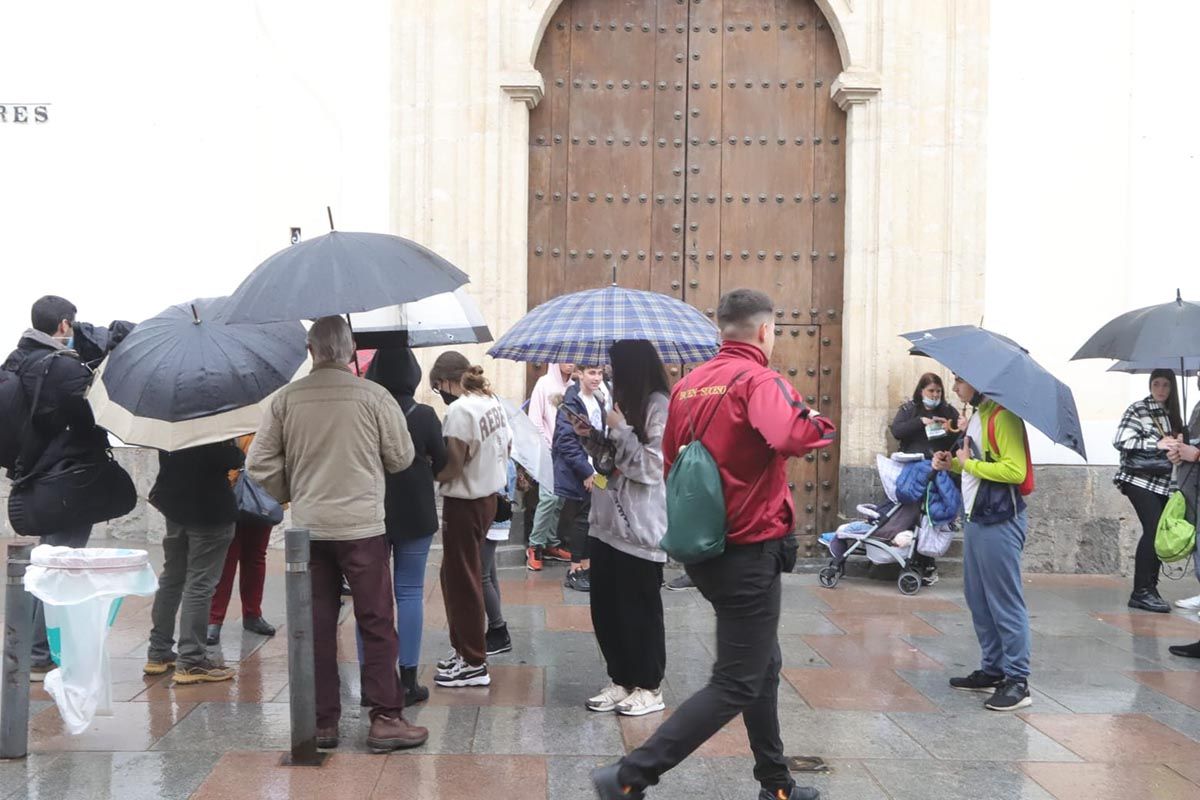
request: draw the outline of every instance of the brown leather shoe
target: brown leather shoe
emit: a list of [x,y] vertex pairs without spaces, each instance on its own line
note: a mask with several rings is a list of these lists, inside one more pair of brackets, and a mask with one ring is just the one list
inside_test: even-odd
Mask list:
[[336,749],[339,745],[339,732],[337,726],[327,728],[318,728],[316,732],[316,737],[317,747],[321,749]]
[[428,738],[428,730],[423,727],[411,725],[400,716],[391,716],[379,714],[372,720],[367,740],[368,747],[372,753],[386,753],[394,750],[422,746]]

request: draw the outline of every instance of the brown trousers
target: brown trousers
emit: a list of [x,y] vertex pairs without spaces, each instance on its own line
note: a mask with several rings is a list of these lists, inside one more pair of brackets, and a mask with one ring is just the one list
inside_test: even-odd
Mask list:
[[395,607],[389,542],[385,534],[351,541],[315,540],[311,542],[310,567],[312,583],[317,724],[319,728],[337,727],[341,712],[340,687],[337,653],[338,618],[341,595],[341,579],[344,575],[351,589],[355,619],[362,638],[362,694],[373,701],[372,718],[379,714],[399,716],[403,707],[403,693],[397,673],[398,641],[395,625]]
[[496,495],[485,498],[469,500],[448,497],[444,498],[443,515],[443,557],[440,576],[451,645],[472,667],[486,662],[485,611],[481,573],[481,546],[495,518],[497,504]]

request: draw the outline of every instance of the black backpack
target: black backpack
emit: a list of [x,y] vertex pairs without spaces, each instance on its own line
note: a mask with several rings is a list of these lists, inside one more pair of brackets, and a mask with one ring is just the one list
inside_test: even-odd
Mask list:
[[[16,370],[0,369],[0,468],[8,470],[11,476],[25,444],[26,436],[39,400],[43,384],[53,363],[53,357],[67,351],[53,351],[31,363],[27,360]],[[23,387],[22,377],[27,369],[40,369],[32,403]]]

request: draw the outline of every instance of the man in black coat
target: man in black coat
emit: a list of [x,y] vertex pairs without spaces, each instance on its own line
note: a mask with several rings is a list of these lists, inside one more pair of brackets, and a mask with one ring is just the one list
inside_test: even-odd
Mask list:
[[[92,380],[92,373],[81,361],[73,348],[73,331],[77,310],[68,300],[55,296],[45,296],[34,302],[31,312],[32,327],[23,333],[15,350],[8,357],[2,368],[21,374],[21,384],[31,405],[37,396],[36,407],[32,407],[32,424],[24,430],[15,472],[24,473],[36,471],[42,462],[51,460],[52,452],[71,447],[74,442],[90,448],[97,442],[106,442],[102,434],[98,435],[91,409],[85,397]],[[39,681],[55,666],[51,660],[42,604],[35,600],[35,623],[30,680]],[[40,543],[78,548],[86,546],[93,526],[86,524],[63,530],[42,533]],[[10,424],[24,425],[24,421],[6,421]]]

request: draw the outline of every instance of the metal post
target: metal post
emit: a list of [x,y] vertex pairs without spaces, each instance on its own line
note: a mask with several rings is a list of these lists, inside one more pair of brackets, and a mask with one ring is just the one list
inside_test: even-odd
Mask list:
[[33,544],[9,543],[7,550],[7,581],[5,595],[5,615],[2,681],[0,688],[0,759],[25,758],[28,749],[29,701],[29,684],[33,630],[33,597],[24,589],[23,578],[28,565]]
[[289,690],[291,729],[291,751],[282,760],[283,765],[298,766],[319,766],[324,762],[326,755],[317,751],[311,577],[309,571],[310,549],[310,533],[308,529],[294,528],[285,531],[286,590]]

